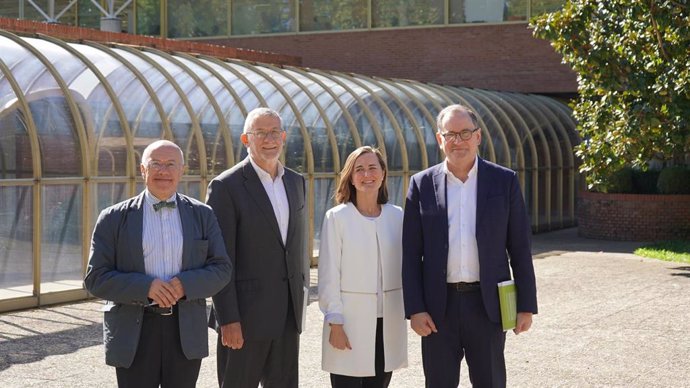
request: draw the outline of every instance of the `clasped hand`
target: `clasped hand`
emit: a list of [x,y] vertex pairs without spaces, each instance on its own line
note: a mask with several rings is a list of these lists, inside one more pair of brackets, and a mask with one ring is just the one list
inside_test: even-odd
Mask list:
[[176,276],[167,282],[157,278],[152,282],[148,292],[148,296],[153,302],[161,307],[169,307],[174,305],[185,295],[184,288],[180,280]]

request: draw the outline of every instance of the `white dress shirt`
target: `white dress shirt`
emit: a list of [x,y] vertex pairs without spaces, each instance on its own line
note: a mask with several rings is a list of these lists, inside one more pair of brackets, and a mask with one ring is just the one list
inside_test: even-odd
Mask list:
[[[146,275],[168,281],[180,272],[182,267],[183,232],[178,208],[163,207],[158,211],[154,211],[153,204],[161,202],[146,189],[144,197],[143,212],[142,242]],[[176,194],[174,194],[165,201],[176,201]]]
[[272,179],[270,174],[257,165],[250,156],[248,156],[251,164],[256,172],[270,200],[280,231],[283,243],[286,244],[289,221],[289,204],[284,184],[282,178],[285,172],[284,168],[280,162],[278,164],[278,173],[275,179]]
[[446,161],[443,168],[446,175],[447,191],[448,234],[449,238],[447,270],[447,283],[466,282],[475,282],[480,280],[480,270],[476,237],[477,176],[477,158],[475,157],[474,165],[469,172],[467,179],[464,183],[449,170]]

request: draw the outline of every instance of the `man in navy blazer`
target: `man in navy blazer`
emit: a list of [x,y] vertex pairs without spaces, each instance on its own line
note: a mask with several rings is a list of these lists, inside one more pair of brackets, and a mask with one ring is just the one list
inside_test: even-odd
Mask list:
[[426,387],[441,388],[458,386],[461,360],[466,357],[472,384],[479,387],[505,387],[506,381],[504,354],[505,334],[501,324],[497,283],[514,278],[517,290],[517,322],[515,335],[530,329],[533,314],[537,313],[536,285],[531,253],[531,229],[516,172],[477,157],[481,134],[476,114],[463,105],[451,105],[440,111],[437,121],[437,141],[447,157],[444,162],[414,175],[411,180],[406,200],[403,227],[403,291],[406,316],[410,319],[412,329],[422,337],[422,353]]
[[141,194],[103,210],[98,219],[92,237],[90,257],[85,282],[87,290],[96,296],[105,299],[103,322],[106,364],[116,367],[118,387],[195,387],[202,358],[208,355],[208,339],[206,299],[222,289],[231,278],[231,266],[217,220],[211,208],[200,202],[176,192],[183,170],[183,155],[179,147],[172,142],[161,140],[153,143],[144,150],[140,169],[147,188]]

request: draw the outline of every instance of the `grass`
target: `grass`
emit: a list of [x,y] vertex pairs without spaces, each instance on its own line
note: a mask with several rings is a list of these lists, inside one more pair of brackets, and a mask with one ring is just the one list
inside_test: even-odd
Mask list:
[[665,242],[660,242],[638,248],[634,253],[637,255],[645,257],[668,261],[684,263],[690,263],[690,241],[663,241]]

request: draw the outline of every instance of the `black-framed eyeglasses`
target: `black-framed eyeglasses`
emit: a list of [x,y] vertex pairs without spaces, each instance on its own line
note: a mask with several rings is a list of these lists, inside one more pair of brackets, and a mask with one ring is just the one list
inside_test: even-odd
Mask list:
[[257,139],[262,140],[262,141],[268,138],[272,139],[273,140],[278,140],[284,131],[280,130],[273,130],[269,131],[249,131],[246,133],[254,135]]
[[466,129],[459,132],[455,132],[451,131],[439,134],[448,142],[452,142],[450,141],[456,142],[459,140],[465,141],[470,139],[475,132],[480,129],[479,127],[472,129]]

